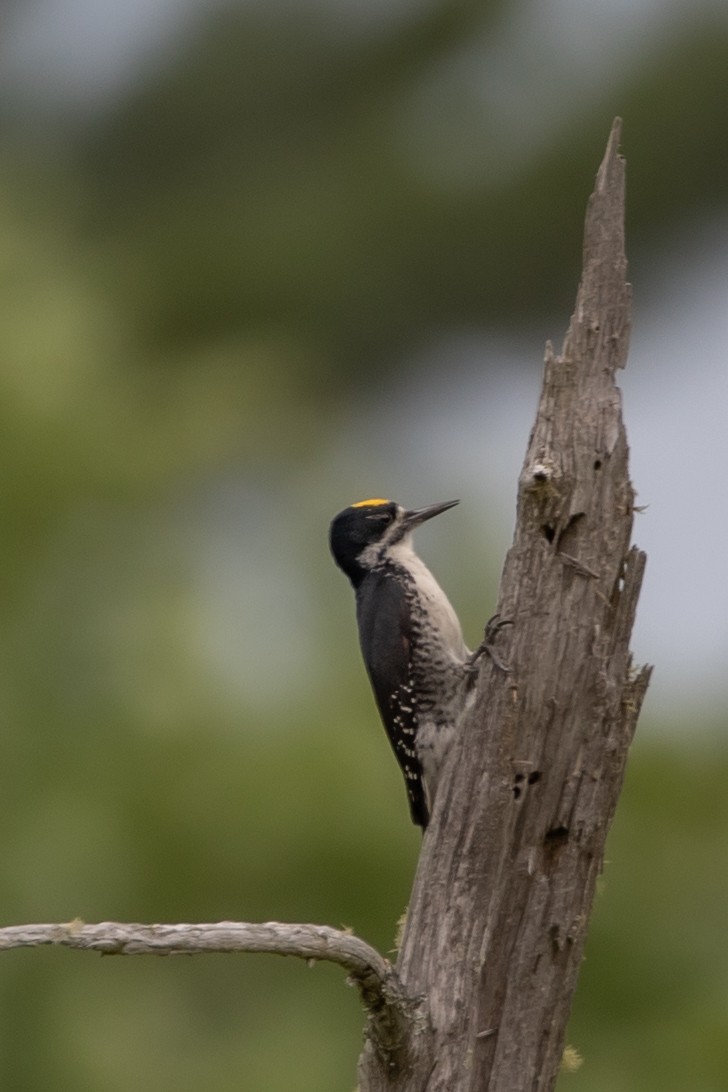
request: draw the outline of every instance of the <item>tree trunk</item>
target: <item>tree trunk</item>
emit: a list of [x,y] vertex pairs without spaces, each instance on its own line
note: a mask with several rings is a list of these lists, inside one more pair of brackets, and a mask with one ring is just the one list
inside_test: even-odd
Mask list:
[[396,969],[407,996],[420,999],[411,1030],[397,1058],[382,1052],[370,1035],[359,1064],[360,1092],[548,1092],[556,1081],[597,878],[623,778],[627,754],[649,678],[650,668],[631,669],[629,642],[646,556],[630,545],[634,496],[628,473],[628,450],[614,373],[626,363],[630,322],[630,298],[624,250],[624,162],[618,154],[620,127],[616,121],[587,211],[583,271],[574,313],[560,357],[547,346],[543,392],[520,478],[515,536],[503,570],[498,611],[512,625],[497,636],[498,656],[483,658],[474,707],[448,759],[423,847]]

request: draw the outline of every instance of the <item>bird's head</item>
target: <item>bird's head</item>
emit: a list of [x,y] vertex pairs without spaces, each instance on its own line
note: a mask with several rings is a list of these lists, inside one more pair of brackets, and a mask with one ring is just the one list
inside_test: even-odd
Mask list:
[[330,547],[335,561],[356,587],[366,573],[380,563],[391,549],[408,538],[417,526],[458,504],[458,499],[414,510],[407,510],[389,499],[373,498],[352,504],[341,512],[333,519],[330,529]]

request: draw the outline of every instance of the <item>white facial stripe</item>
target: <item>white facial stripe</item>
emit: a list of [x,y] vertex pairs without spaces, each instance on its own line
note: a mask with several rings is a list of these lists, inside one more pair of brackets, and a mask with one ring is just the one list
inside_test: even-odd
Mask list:
[[[381,539],[365,547],[359,555],[358,559],[362,565],[369,568],[374,566],[379,560],[388,547],[390,542],[398,536],[401,532],[402,519],[404,515],[404,509],[398,505],[396,511],[396,518],[386,529]],[[402,539],[403,543],[411,537],[407,535]],[[393,549],[399,548],[396,545]]]

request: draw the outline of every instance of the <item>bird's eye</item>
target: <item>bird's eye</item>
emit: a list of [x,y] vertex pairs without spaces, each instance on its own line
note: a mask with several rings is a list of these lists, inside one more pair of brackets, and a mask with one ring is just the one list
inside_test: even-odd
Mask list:
[[383,524],[390,523],[392,518],[392,514],[387,512],[380,512],[367,515],[367,519],[379,522]]

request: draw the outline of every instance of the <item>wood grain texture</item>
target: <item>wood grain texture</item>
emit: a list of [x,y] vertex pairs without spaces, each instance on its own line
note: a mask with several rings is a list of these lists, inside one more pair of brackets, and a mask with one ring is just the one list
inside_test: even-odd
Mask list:
[[397,968],[405,992],[419,1001],[416,1018],[394,1064],[368,1039],[359,1063],[359,1092],[547,1092],[555,1086],[596,883],[622,782],[628,752],[651,669],[633,670],[628,649],[646,557],[631,544],[634,496],[628,473],[628,449],[615,373],[626,364],[631,316],[624,244],[624,163],[618,152],[620,124],[615,122],[587,209],[582,274],[574,313],[560,355],[547,346],[542,395],[519,481],[516,530],[503,572],[498,610],[513,625],[499,634],[497,648],[511,669],[507,674],[489,657],[482,660],[477,703],[448,759],[419,863]]

